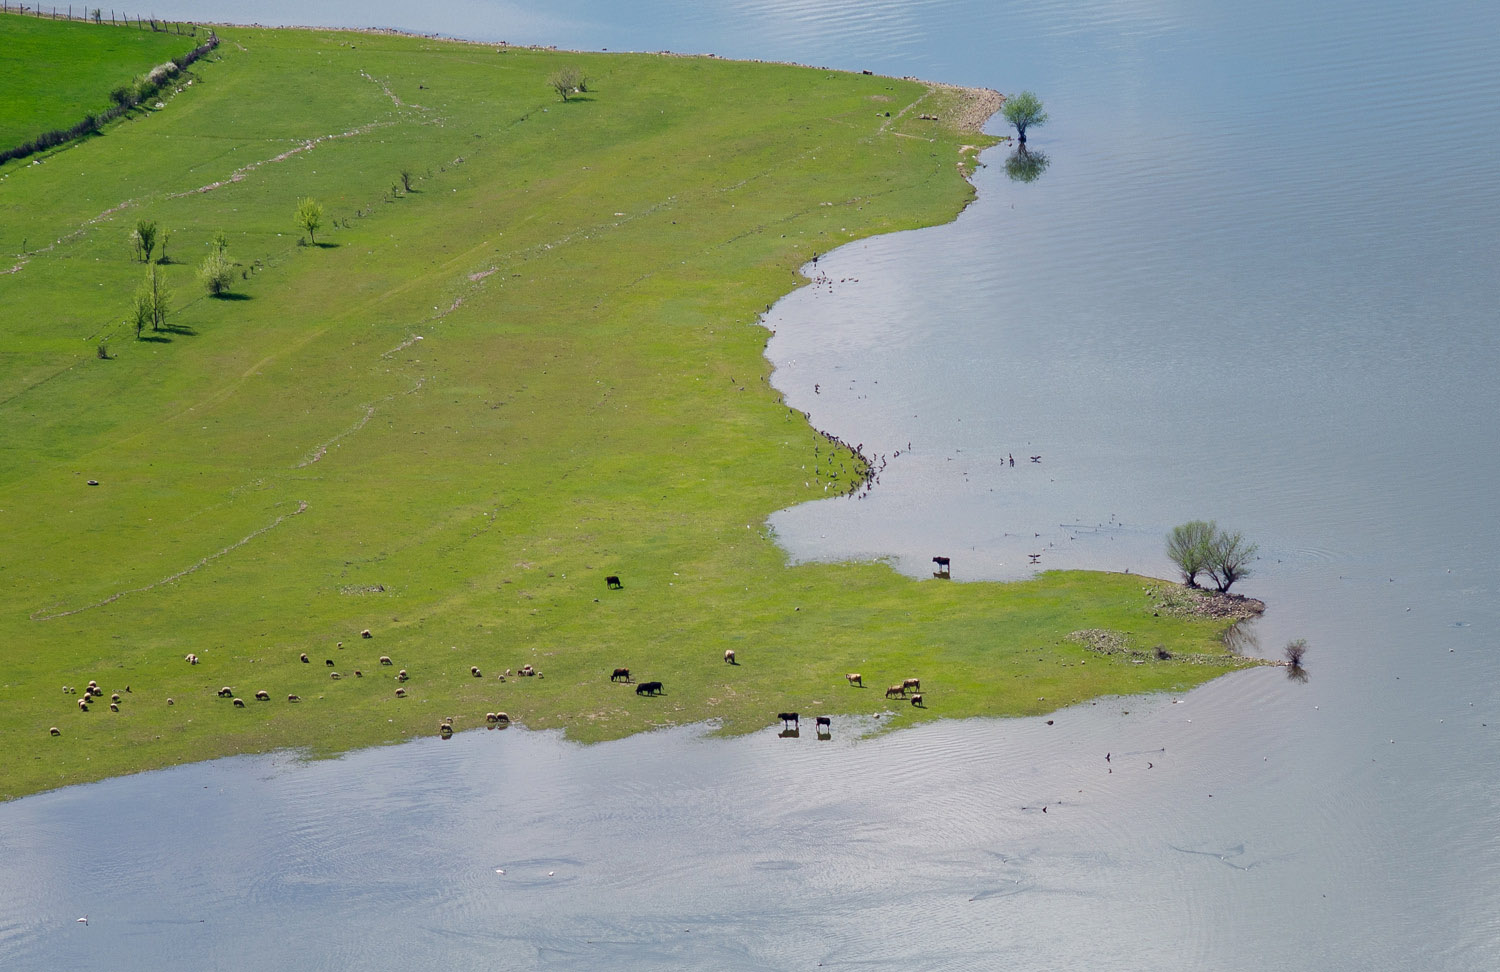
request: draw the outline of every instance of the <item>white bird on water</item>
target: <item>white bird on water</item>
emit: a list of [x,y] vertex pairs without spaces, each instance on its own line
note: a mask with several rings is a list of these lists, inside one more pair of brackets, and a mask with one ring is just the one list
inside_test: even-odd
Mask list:
[[86,925],[88,924],[88,918],[86,915],[77,919],[76,918],[76,923],[82,923]]

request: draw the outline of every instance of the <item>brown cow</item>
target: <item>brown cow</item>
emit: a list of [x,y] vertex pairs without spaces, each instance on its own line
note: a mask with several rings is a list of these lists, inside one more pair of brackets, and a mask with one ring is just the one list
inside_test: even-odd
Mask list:
[[725,650],[724,657],[724,661],[728,664],[734,665],[737,664],[736,659],[736,654],[733,649]]
[[925,707],[923,701],[923,695],[919,693],[911,695],[910,701],[913,706],[920,707]]
[[885,695],[887,699],[898,696],[905,698],[905,687],[902,685],[891,685],[886,691]]
[[908,678],[903,681],[903,689],[914,689],[920,691],[920,680],[917,678]]
[[850,673],[845,675],[846,679],[851,686],[858,686],[863,688],[862,677],[861,673]]

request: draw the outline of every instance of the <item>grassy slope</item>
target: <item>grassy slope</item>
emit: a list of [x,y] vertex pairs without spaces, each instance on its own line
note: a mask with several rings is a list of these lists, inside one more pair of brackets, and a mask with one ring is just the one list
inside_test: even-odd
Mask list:
[[[0,14],[0,100],[0,149],[18,145],[48,130],[66,128],[82,120],[87,113],[102,111],[110,106],[109,91],[116,85],[125,84],[156,66],[191,50],[202,38],[102,24],[84,24]],[[8,252],[11,240],[0,240],[0,247]]]
[[[0,178],[0,225],[52,247],[1,265],[0,351],[0,798],[173,762],[294,745],[327,753],[434,730],[441,715],[472,727],[489,709],[591,741],[708,717],[737,732],[768,725],[777,710],[875,712],[885,683],[920,674],[929,708],[895,705],[894,725],[943,716],[1034,713],[1092,695],[1187,688],[1242,663],[1223,653],[1214,624],[1154,617],[1140,578],[1068,572],[1013,585],[912,582],[877,564],[789,567],[762,529],[767,513],[824,491],[807,473],[823,440],[770,389],[758,312],[800,282],[797,265],[851,238],[949,219],[972,192],[955,170],[960,144],[981,139],[914,116],[951,111],[956,94],[883,78],[705,59],[502,50],[408,38],[235,29],[170,107]],[[174,332],[136,343],[118,322],[143,268],[130,262],[124,236],[141,215],[173,229]],[[249,273],[232,301],[201,297],[190,272],[217,229]],[[1167,644],[1178,659],[1144,664],[1086,653],[1063,636],[1091,626],[1129,631],[1138,645]],[[317,196],[340,226],[319,233],[327,247],[297,247],[291,216],[298,196]],[[80,712],[60,688],[94,680],[128,694],[122,713]],[[561,105],[543,80],[563,64],[580,64],[594,80],[589,95]],[[667,683],[667,695],[647,700],[606,679],[615,665]],[[247,699],[264,687],[276,701],[236,710],[213,694],[226,683]],[[382,652],[411,671],[410,698],[397,701]],[[545,676],[499,683],[494,674],[530,662]],[[390,197],[400,166],[417,172],[416,193]],[[863,671],[870,689],[847,688],[846,671]],[[245,177],[208,193],[175,194],[230,178]],[[604,575],[621,574],[625,590],[605,592]],[[115,358],[92,356],[106,338]]]

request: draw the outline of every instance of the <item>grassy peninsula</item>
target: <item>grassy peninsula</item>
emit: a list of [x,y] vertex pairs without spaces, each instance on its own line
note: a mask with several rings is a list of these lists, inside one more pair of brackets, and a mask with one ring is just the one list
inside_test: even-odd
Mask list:
[[[973,194],[963,176],[989,139],[960,123],[984,112],[964,90],[874,76],[699,57],[568,53],[365,33],[220,28],[221,43],[157,109],[110,125],[102,134],[0,170],[0,763],[0,799],[172,763],[292,746],[323,754],[434,732],[443,716],[469,729],[492,710],[587,741],[705,719],[738,733],[773,725],[776,712],[868,713],[885,709],[884,686],[919,675],[927,707],[891,701],[889,725],[942,717],[1039,713],[1096,695],[1186,689],[1243,664],[1221,644],[1224,622],[1176,616],[1141,577],[1061,572],[1009,585],[910,580],[877,563],[791,566],[763,528],[770,511],[826,493],[808,472],[830,444],[770,389],[759,313],[802,281],[800,264],[851,239],[950,220]],[[136,333],[124,321],[145,271],[126,239],[143,218],[170,232],[167,328]],[[221,232],[234,270],[228,294],[210,298],[193,276]],[[315,245],[302,245],[293,214],[308,196],[325,208]],[[665,695],[647,699],[608,677],[615,666],[665,683]],[[565,68],[583,72],[587,89],[561,101],[546,79]],[[76,705],[90,679],[123,701]],[[857,457],[842,452],[840,487],[858,473]],[[530,663],[541,677],[496,677]],[[395,669],[411,673],[398,700]],[[0,18],[0,42],[19,26]]]

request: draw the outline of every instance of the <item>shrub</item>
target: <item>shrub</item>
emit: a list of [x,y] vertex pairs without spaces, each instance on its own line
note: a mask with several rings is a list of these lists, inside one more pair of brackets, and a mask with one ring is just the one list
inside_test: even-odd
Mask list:
[[228,292],[232,280],[233,266],[221,250],[216,249],[204,259],[198,270],[199,279],[209,294],[216,297]]

